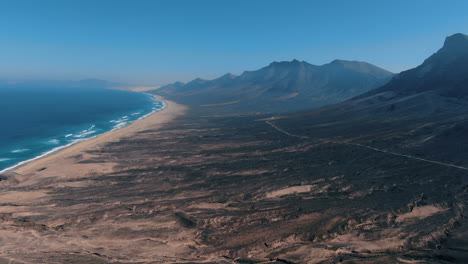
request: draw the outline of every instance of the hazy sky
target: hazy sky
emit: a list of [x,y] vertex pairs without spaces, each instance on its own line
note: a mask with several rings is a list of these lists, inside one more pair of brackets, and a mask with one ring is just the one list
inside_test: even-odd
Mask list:
[[120,0],[59,0],[55,1],[41,0],[0,0],[0,78],[30,78],[63,79],[98,78],[145,85],[158,85],[178,80],[185,81],[198,77],[213,78],[228,72],[238,74],[245,70],[253,70],[267,65],[273,61],[297,59],[307,61],[313,64],[323,64],[335,59],[359,60],[366,61],[395,72],[416,66],[440,47],[445,37],[457,32],[468,33],[468,1],[394,0],[390,1],[376,0],[362,1],[354,0],[280,1],[254,0],[238,1],[170,0],[164,1]]

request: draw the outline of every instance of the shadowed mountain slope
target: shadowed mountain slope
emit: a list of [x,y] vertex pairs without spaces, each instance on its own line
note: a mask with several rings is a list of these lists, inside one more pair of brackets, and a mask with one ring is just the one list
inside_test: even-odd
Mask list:
[[399,96],[407,95],[431,91],[443,96],[462,98],[468,96],[467,82],[468,84],[468,35],[456,34],[446,38],[444,45],[439,51],[428,58],[419,66],[413,69],[403,72],[390,82],[382,87],[360,97],[363,97],[389,91],[395,92]]
[[200,105],[210,111],[229,113],[236,112],[286,112],[310,109],[342,101],[377,87],[387,82],[394,74],[365,62],[336,60],[328,64],[320,66],[313,65],[303,61],[294,60],[289,62],[273,62],[268,66],[255,71],[247,71],[239,76],[228,74],[213,80],[196,79],[186,84],[176,83],[162,87],[152,92],[178,102],[188,105]]
[[[419,155],[423,157],[447,161],[468,166],[468,153],[463,147],[468,141],[468,103],[468,36],[461,34],[455,34],[447,38],[442,48],[423,62],[419,67],[400,73],[384,86],[339,104],[312,111],[284,117],[276,123],[291,128],[295,133],[340,138],[345,138],[354,142],[364,143]],[[296,124],[301,123],[300,128]]]

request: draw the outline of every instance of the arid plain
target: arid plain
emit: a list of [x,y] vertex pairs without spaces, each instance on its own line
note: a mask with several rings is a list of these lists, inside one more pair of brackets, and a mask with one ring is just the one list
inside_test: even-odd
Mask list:
[[[169,101],[168,108],[128,127],[80,144],[8,174],[1,182],[1,208],[0,253],[1,263],[337,263],[440,263],[441,259],[455,257],[465,259],[464,246],[457,242],[457,234],[464,236],[464,229],[453,232],[463,218],[465,171],[379,152],[355,146],[335,143],[318,136],[295,137],[278,130],[282,125],[281,120],[272,121],[265,115],[212,116],[197,108],[189,109]],[[450,232],[452,242],[440,243]],[[446,248],[451,243],[457,244],[456,248]]]

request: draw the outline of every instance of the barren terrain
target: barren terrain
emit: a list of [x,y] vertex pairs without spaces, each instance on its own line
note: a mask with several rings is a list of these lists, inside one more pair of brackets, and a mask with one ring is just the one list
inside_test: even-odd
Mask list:
[[[468,261],[464,209],[466,202],[466,171],[347,144],[340,144],[309,133],[307,137],[297,137],[286,134],[267,123],[268,116],[252,115],[216,117],[192,108],[183,115],[168,115],[164,122],[157,121],[158,115],[175,108],[171,103],[168,109],[154,115],[137,129],[122,130],[121,135],[97,144],[90,141],[74,150],[68,150],[5,175],[0,184],[0,263],[338,263],[459,263]],[[285,131],[289,128],[273,120],[272,124]]]

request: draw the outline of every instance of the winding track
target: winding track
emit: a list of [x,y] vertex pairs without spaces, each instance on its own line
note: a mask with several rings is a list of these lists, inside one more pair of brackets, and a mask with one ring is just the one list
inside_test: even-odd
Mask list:
[[306,138],[310,138],[307,136],[301,136],[292,134],[284,130],[273,124],[269,121],[264,121],[268,124],[277,130],[287,135],[292,137],[301,138],[305,139]]
[[[460,166],[448,163],[441,162],[417,157],[405,154],[398,153],[372,147],[356,143],[343,142],[335,141],[328,141],[335,144],[341,144],[355,146],[369,149],[375,151],[387,154],[403,157],[411,159],[430,163],[444,166],[459,169],[468,171],[467,167]],[[269,121],[265,121],[266,123],[282,133],[287,135],[293,137],[304,139],[308,139],[310,137],[292,134],[286,131],[274,124]]]

